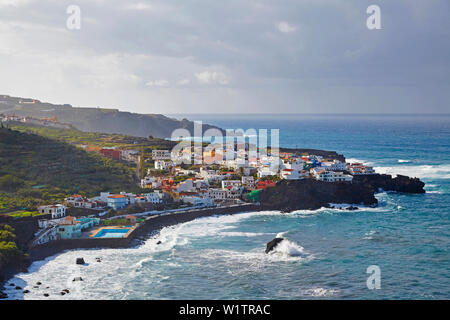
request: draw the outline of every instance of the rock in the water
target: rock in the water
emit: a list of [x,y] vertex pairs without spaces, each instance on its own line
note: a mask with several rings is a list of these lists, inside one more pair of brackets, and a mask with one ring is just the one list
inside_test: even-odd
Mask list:
[[8,298],[8,295],[6,293],[0,292],[0,299],[4,299]]
[[13,283],[10,284],[11,288],[12,287],[16,285]]
[[359,208],[358,207],[350,206],[346,208],[346,210],[353,211],[354,210],[358,210]]
[[76,277],[71,281],[83,281],[82,277]]
[[23,293],[25,294],[31,292],[28,290],[24,290]]
[[80,265],[84,265],[85,263],[84,259],[82,258],[77,258],[76,260],[76,264]]
[[162,243],[163,242],[159,241],[156,243],[158,245]]
[[272,241],[268,242],[266,248],[265,252],[266,254],[273,250],[278,244],[279,243],[285,239],[283,238],[274,238]]
[[22,287],[18,286],[16,286],[15,289],[18,290],[22,290]]
[[61,291],[60,293],[61,295],[65,295],[67,293],[65,291]]
[[69,293],[70,292],[69,289],[66,289],[62,290],[62,292]]
[[48,297],[50,295],[47,293],[42,294],[46,297]]
[[36,285],[38,285],[38,286],[42,284],[41,282],[37,282]]

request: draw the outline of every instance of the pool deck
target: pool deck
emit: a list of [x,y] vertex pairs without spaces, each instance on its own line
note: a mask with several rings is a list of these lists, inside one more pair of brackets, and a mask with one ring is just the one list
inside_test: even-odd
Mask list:
[[108,230],[120,230],[129,229],[129,231],[122,236],[122,238],[126,238],[134,231],[137,226],[138,225],[133,225],[132,227],[112,226],[105,226],[93,229],[93,230],[86,232],[86,238],[92,238],[97,239],[99,239],[94,237],[103,230],[105,229]]

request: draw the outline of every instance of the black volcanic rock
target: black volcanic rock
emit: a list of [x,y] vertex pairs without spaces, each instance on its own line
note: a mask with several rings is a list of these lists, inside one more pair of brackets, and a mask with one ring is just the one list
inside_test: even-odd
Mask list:
[[80,265],[84,265],[85,263],[84,259],[82,258],[77,258],[76,260],[76,264]]
[[376,205],[378,202],[374,195],[374,190],[372,186],[368,184],[357,184],[342,182],[334,183],[319,181],[312,179],[306,179],[302,180],[293,180],[291,181],[283,180],[277,183],[276,187],[268,188],[260,192],[260,202],[263,210],[286,210],[288,207],[290,211],[297,210],[315,210],[324,207],[329,207],[329,203],[350,203],[368,205]]
[[284,240],[284,238],[274,238],[273,240],[267,243],[265,253],[267,254],[273,250],[280,242]]
[[355,175],[353,178],[353,184],[368,184],[372,186],[375,190],[381,189],[385,191],[392,191],[408,193],[413,193],[420,194],[425,193],[424,186],[426,185],[420,179],[416,178],[412,178],[402,175],[398,175],[393,179],[391,175],[383,174],[376,174],[372,175]]

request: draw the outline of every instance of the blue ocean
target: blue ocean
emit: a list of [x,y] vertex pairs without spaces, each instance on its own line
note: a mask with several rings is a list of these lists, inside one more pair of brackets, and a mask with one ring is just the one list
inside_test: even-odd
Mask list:
[[[42,299],[44,291],[54,299],[450,299],[450,115],[201,115],[173,115],[180,119],[184,117],[232,129],[280,129],[280,146],[334,150],[344,155],[348,161],[361,161],[372,166],[380,173],[401,174],[419,178],[426,183],[426,194],[415,195],[382,192],[377,195],[379,206],[352,211],[333,209],[321,209],[314,211],[300,211],[284,214],[274,211],[244,213],[231,216],[210,217],[166,228],[143,244],[129,249],[79,250],[66,252],[32,264],[28,273],[19,274],[10,281],[31,291],[27,294],[6,290],[12,299]],[[367,267],[377,265],[380,271],[380,289],[369,289]],[[286,239],[270,254],[264,254],[266,243],[278,235]],[[88,266],[77,266],[74,262],[76,257],[84,257]],[[72,293],[61,297],[58,292],[69,287]],[[37,281],[43,282],[41,290],[32,288]],[[81,276],[85,281],[73,282],[75,276]],[[95,257],[102,257],[102,263],[96,263]]]

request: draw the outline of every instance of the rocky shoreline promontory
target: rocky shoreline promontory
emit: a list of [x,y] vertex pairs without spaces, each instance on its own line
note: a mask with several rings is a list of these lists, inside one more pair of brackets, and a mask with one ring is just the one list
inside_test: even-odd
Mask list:
[[287,212],[298,210],[316,210],[323,207],[330,207],[330,203],[336,203],[357,204],[367,206],[376,206],[378,203],[375,194],[381,191],[391,191],[420,194],[425,192],[424,187],[424,183],[418,179],[400,175],[394,178],[391,175],[379,174],[355,176],[352,183],[344,182],[331,183],[312,179],[294,180],[290,181],[286,180],[279,181],[275,187],[263,190],[260,194],[261,210],[280,210]]

